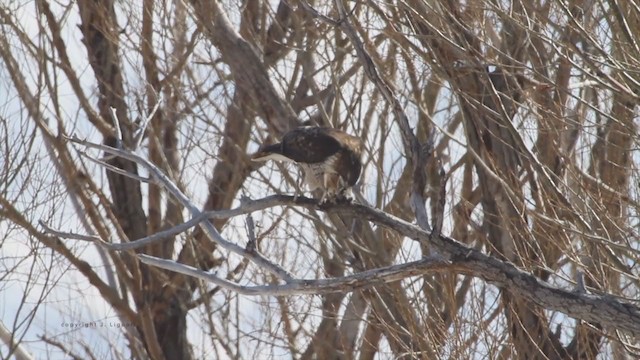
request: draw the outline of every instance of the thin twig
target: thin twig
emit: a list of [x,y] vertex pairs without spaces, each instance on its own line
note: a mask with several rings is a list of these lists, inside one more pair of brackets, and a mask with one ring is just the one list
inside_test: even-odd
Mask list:
[[320,13],[304,0],[300,0],[299,2],[303,9],[308,12],[311,16],[313,18],[319,19],[331,25],[336,26],[336,27],[340,25],[340,22]]
[[110,110],[113,118],[113,122],[115,127],[116,133],[116,148],[122,149],[123,148],[124,140],[122,131],[120,125],[120,124],[115,107],[110,107]]
[[78,154],[92,162],[101,166],[108,170],[121,175],[141,182],[146,183],[150,182],[150,179],[139,175],[128,172],[122,169],[112,165],[102,160],[94,158],[83,151],[78,151]]
[[142,142],[147,127],[153,117],[156,113],[159,108],[162,101],[162,94],[154,106],[154,107],[150,113],[143,121],[140,125],[138,132],[134,136],[134,140],[133,151],[139,148]]
[[104,242],[100,237],[93,235],[87,235],[79,234],[71,232],[65,232],[53,229],[47,225],[44,221],[40,220],[39,223],[42,226],[46,233],[59,237],[69,239],[79,240],[100,243]]

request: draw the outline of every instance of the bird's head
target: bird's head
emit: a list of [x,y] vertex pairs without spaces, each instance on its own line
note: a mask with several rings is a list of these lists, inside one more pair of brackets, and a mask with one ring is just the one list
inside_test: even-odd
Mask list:
[[291,162],[292,160],[288,158],[281,154],[282,150],[282,145],[279,143],[275,144],[267,145],[262,145],[257,151],[250,156],[251,160],[257,162],[262,162],[270,160],[282,161]]

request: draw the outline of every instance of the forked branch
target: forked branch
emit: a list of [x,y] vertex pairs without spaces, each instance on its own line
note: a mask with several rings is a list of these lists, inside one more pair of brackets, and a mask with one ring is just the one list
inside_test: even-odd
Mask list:
[[[543,281],[511,264],[485,254],[442,234],[430,233],[411,223],[380,210],[361,204],[335,204],[319,206],[316,200],[303,197],[276,195],[257,200],[245,200],[238,208],[222,211],[200,212],[178,188],[151,163],[132,153],[72,138],[74,142],[134,161],[148,169],[152,179],[165,187],[191,211],[193,219],[166,231],[175,234],[197,225],[211,232],[211,237],[225,249],[247,258],[266,271],[273,273],[287,283],[280,285],[245,286],[222,279],[213,274],[169,260],[156,258],[144,254],[138,255],[141,261],[166,269],[197,277],[242,294],[251,295],[271,295],[280,296],[298,294],[317,294],[333,292],[350,291],[358,288],[396,281],[436,271],[445,271],[478,277],[530,300],[547,309],[561,312],[571,317],[601,324],[611,328],[628,332],[635,336],[640,336],[640,308],[608,294],[595,295],[582,291],[564,290]],[[426,258],[414,262],[373,269],[347,276],[318,280],[296,279],[284,269],[254,250],[246,249],[223,238],[209,222],[210,218],[235,216],[247,214],[275,206],[300,206],[318,211],[333,212],[358,217],[393,230],[405,237],[422,243],[427,242],[448,258]],[[100,240],[101,245],[113,250],[133,249],[160,240],[164,237],[157,234],[143,239],[139,239],[126,244],[110,244]],[[95,239],[47,230],[59,236],[88,240]]]

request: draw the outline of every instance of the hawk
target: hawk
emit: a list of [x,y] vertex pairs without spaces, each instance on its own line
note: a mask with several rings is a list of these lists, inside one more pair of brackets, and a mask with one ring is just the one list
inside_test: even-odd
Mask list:
[[297,163],[304,172],[304,181],[311,191],[319,189],[323,192],[320,202],[325,203],[331,201],[350,200],[351,189],[356,183],[362,171],[361,155],[363,146],[360,138],[348,134],[338,129],[311,126],[313,127],[300,127],[287,132],[279,143],[261,146],[258,151],[251,156],[252,161],[263,161],[272,160]]

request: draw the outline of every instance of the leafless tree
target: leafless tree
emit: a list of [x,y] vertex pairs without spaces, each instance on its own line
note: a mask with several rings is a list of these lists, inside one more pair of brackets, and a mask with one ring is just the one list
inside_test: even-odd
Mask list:
[[[376,358],[477,359],[627,359],[640,355],[639,186],[640,12],[638,0],[444,1],[222,1],[122,1],[96,0],[23,2],[10,0],[0,5],[0,295],[0,357],[43,357],[171,359],[228,358],[372,359]],[[299,171],[291,165],[251,163],[248,153],[304,123],[340,128],[364,139],[363,171],[355,203],[318,206],[311,193],[299,198]]]

